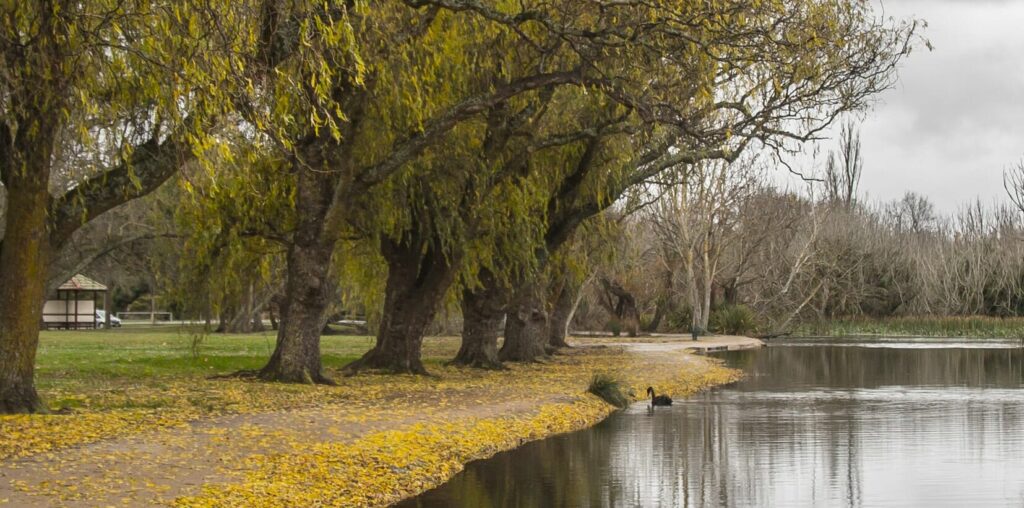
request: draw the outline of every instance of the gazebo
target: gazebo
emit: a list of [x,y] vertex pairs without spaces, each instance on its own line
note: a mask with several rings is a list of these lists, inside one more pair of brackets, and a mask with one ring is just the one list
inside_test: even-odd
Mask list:
[[107,287],[81,274],[77,274],[58,288],[55,298],[46,300],[43,310],[43,324],[45,328],[70,329],[92,329],[97,328],[96,300],[107,291]]

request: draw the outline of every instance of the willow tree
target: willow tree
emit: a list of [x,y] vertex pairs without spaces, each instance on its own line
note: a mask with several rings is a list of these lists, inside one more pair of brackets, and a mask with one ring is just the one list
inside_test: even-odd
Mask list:
[[[573,11],[572,23],[559,22],[559,11],[547,3],[522,5],[523,12],[492,10],[480,5],[461,4],[461,16],[440,16],[418,41],[416,52],[455,46],[475,64],[471,71],[448,77],[445,89],[466,90],[465,94],[485,94],[510,78],[524,86],[477,108],[462,123],[476,124],[477,139],[440,138],[423,152],[446,167],[444,171],[421,169],[422,178],[403,181],[415,191],[388,199],[398,207],[392,213],[400,218],[407,209],[417,211],[398,229],[381,237],[382,254],[389,266],[383,319],[376,347],[348,368],[378,367],[407,372],[422,372],[419,356],[423,330],[466,256],[471,257],[478,273],[464,281],[469,286],[480,284],[476,279],[507,279],[492,258],[520,255],[528,265],[537,244],[522,236],[523,247],[512,247],[502,235],[511,237],[524,232],[505,223],[480,225],[504,206],[509,214],[541,218],[547,203],[546,189],[558,167],[550,163],[562,154],[579,152],[580,141],[631,130],[641,123],[637,109],[653,109],[664,94],[648,94],[649,78],[665,52],[674,48],[663,40],[680,41],[660,23],[643,31],[622,31],[621,25],[647,20],[651,10],[646,6],[626,5],[605,9],[569,2],[557,6]],[[455,362],[495,367],[496,337],[489,333],[483,340],[465,340]],[[430,65],[420,65],[415,72],[439,82]],[[437,156],[458,146],[461,158]],[[454,4],[428,2],[441,9],[455,8]],[[499,252],[488,242],[501,242],[503,252]],[[421,165],[420,161],[410,162],[412,169]],[[490,191],[503,189],[492,198]],[[479,326],[482,333],[492,326]],[[381,206],[372,207],[379,216]],[[472,302],[464,308],[473,311]]]
[[473,256],[481,253],[474,246],[487,229],[517,219],[508,204],[522,198],[520,189],[513,185],[515,165],[476,157],[473,147],[478,144],[501,144],[486,126],[471,122],[454,130],[450,138],[462,138],[429,150],[391,183],[382,188],[381,198],[395,205],[375,239],[387,268],[381,317],[375,347],[345,369],[352,374],[362,368],[379,368],[397,372],[426,373],[421,360],[422,341],[427,328],[467,262],[474,263]]
[[82,225],[122,203],[151,192],[170,177],[182,162],[202,151],[211,127],[230,99],[220,92],[219,81],[231,61],[225,49],[234,43],[216,26],[234,24],[234,14],[187,2],[101,0],[86,2],[54,0],[33,2],[5,2],[0,8],[0,175],[7,197],[4,234],[0,248],[0,413],[45,411],[34,387],[34,367],[45,282],[51,257]]
[[[296,224],[289,241],[282,322],[275,352],[260,374],[263,379],[297,382],[330,382],[321,371],[319,336],[330,299],[331,259],[339,239],[354,226],[366,221],[366,216],[386,222],[400,217],[403,209],[387,205],[370,209],[371,192],[419,157],[423,150],[445,138],[452,129],[483,111],[528,90],[581,79],[578,72],[540,72],[518,75],[498,71],[500,60],[488,60],[481,53],[487,42],[509,30],[477,15],[436,8],[415,10],[398,1],[371,7],[356,3],[345,5],[296,4],[277,14],[280,22],[269,26],[270,35],[286,47],[302,40],[310,47],[278,62],[275,81],[261,84],[250,122],[284,150],[290,174],[294,175],[296,191],[294,201]],[[479,71],[487,79],[467,79]]]
[[[458,293],[483,284],[476,277],[505,277],[502,266],[514,259],[529,264],[544,221],[534,211],[545,203],[537,185],[548,168],[538,154],[571,142],[595,127],[583,127],[591,118],[577,115],[581,101],[602,102],[611,110],[623,109],[595,90],[588,92],[573,87],[553,87],[534,93],[527,93],[489,109],[485,114],[454,129],[444,142],[430,148],[389,184],[373,210],[390,209],[391,213],[373,215],[387,218],[379,235],[380,253],[388,268],[381,324],[375,347],[346,368],[350,373],[365,367],[420,373],[424,372],[420,358],[423,335],[446,294]],[[496,336],[489,335],[487,341],[464,341],[453,363],[488,368],[498,367]]]
[[295,223],[291,202],[294,191],[292,180],[280,178],[282,161],[264,156],[264,152],[239,133],[234,133],[229,157],[214,156],[212,163],[217,169],[214,174],[195,167],[182,169],[179,185],[184,191],[178,193],[174,215],[175,230],[180,240],[180,247],[166,254],[177,269],[170,275],[172,292],[180,309],[204,315],[208,322],[215,316],[219,317],[218,332],[245,333],[261,329],[261,316],[280,292],[286,245],[285,236]]
[[[529,124],[531,130],[520,135],[527,140],[515,148],[521,151],[510,159],[525,161],[524,168],[534,168],[535,177],[520,180],[519,185],[528,190],[530,207],[519,210],[520,214],[544,217],[566,196],[560,189],[565,186],[584,185],[582,179],[594,166],[620,164],[629,159],[630,139],[627,135],[611,139],[613,135],[639,131],[650,134],[664,102],[681,82],[677,80],[661,84],[660,90],[652,89],[651,77],[659,74],[665,58],[681,47],[693,44],[671,26],[670,17],[688,15],[686,8],[632,4],[617,4],[613,6],[571,5],[576,24],[564,25],[555,20],[561,19],[549,4],[527,4],[520,6],[521,11],[506,12],[470,2],[459,4],[460,8],[494,22],[501,28],[514,27],[532,43],[523,52],[539,46],[544,52],[534,59],[546,67],[563,63],[585,71],[581,81],[547,84],[548,88],[585,84],[590,95],[558,93],[550,107],[563,113]],[[495,323],[501,319],[494,311],[504,309],[504,305],[491,306],[518,278],[494,269],[499,263],[481,263],[462,299],[463,311],[474,316],[468,320],[456,363],[489,366],[497,366]],[[524,267],[511,265],[513,271],[524,271],[535,260],[544,258],[544,240],[512,251],[529,253]],[[710,60],[702,59],[692,69],[706,70],[714,67]],[[488,130],[495,124],[506,126],[513,122],[511,118],[494,122],[488,118]],[[383,356],[376,350],[370,352],[363,362]],[[533,29],[527,36],[518,27],[529,24]],[[423,2],[449,8],[455,5],[446,2]],[[547,196],[552,186],[557,190],[551,204]],[[522,322],[509,316],[510,327]],[[472,216],[472,211],[459,209],[463,216]],[[481,297],[472,288],[491,293]],[[576,120],[593,121],[585,126]],[[515,236],[517,231],[508,231],[506,235]],[[520,70],[506,65],[503,69]]]
[[[676,36],[659,39],[668,50],[662,52],[657,67],[646,72],[650,83],[642,96],[634,97],[622,89],[623,102],[632,103],[648,128],[631,133],[624,150],[620,133],[586,139],[587,150],[581,150],[550,188],[545,241],[537,248],[541,262],[560,247],[583,221],[612,205],[625,191],[665,171],[709,159],[734,160],[745,147],[754,144],[776,150],[790,150],[795,144],[814,139],[843,113],[865,107],[875,95],[894,84],[897,64],[909,53],[916,23],[879,20],[865,3],[845,1],[796,0],[784,2],[734,2],[651,8],[649,26],[663,26],[664,33]],[[512,285],[513,292],[482,288],[494,298],[509,298],[485,307],[507,310],[505,341],[500,355],[503,360],[531,360],[542,355],[548,316],[543,300],[545,289],[527,278]]]
[[[266,37],[279,41],[270,47],[298,48],[276,62],[272,80],[257,84],[248,121],[285,153],[296,182],[296,227],[290,241],[282,325],[273,357],[260,373],[264,379],[303,382],[330,382],[321,372],[319,337],[329,296],[324,281],[331,279],[331,258],[339,238],[365,214],[389,213],[387,209],[367,209],[372,190],[388,181],[464,122],[478,120],[508,101],[533,91],[563,86],[619,87],[591,62],[603,57],[600,52],[630,39],[620,32],[607,39],[619,22],[614,15],[569,0],[525,6],[515,2],[483,5],[412,0],[386,2],[370,6],[359,3],[298,3],[275,7],[277,22],[267,24]],[[512,46],[491,41],[514,40]],[[581,14],[563,17],[564,12]]]
[[[425,373],[420,357],[423,335],[450,288],[474,282],[463,279],[466,273],[499,257],[494,248],[503,231],[522,231],[533,220],[526,205],[534,194],[525,182],[536,169],[531,164],[530,151],[542,147],[536,143],[537,133],[563,122],[561,114],[570,112],[557,106],[587,77],[582,73],[578,79],[548,81],[537,91],[532,83],[495,100],[480,101],[476,114],[468,115],[445,135],[438,138],[379,189],[379,196],[366,207],[374,212],[354,220],[378,232],[369,234],[379,246],[387,271],[381,320],[375,347],[345,369],[352,373],[364,368],[381,368],[397,372]],[[471,13],[464,15],[445,15],[420,37],[416,52],[455,51],[474,63],[473,72],[460,72],[464,65],[422,65],[415,69],[423,82],[444,83],[444,89],[463,96],[489,97],[496,84],[512,79],[524,83],[552,73],[551,69],[578,67],[578,54],[548,31],[530,40],[504,23]],[[395,109],[407,107],[398,100],[386,101]]]

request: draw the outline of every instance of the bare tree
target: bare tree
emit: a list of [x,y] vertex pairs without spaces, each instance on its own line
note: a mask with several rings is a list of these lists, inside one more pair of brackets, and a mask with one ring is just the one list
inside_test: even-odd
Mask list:
[[827,160],[824,180],[827,194],[832,201],[848,208],[854,203],[863,168],[863,159],[861,153],[861,143],[859,131],[852,122],[845,122],[841,129],[838,153],[831,152]]
[[1004,188],[1014,206],[1024,214],[1024,159],[1015,165],[1004,170],[1003,177]]
[[692,312],[692,329],[703,330],[708,326],[713,290],[724,253],[737,238],[736,227],[741,204],[751,196],[759,181],[759,175],[750,160],[744,160],[733,164],[721,163],[703,163],[689,168],[684,181],[665,196],[653,210],[659,236],[668,249],[673,250],[683,269],[684,290]]
[[906,231],[917,234],[921,234],[934,231],[938,224],[938,220],[932,203],[925,197],[913,192],[907,192],[900,200],[888,205],[885,214],[890,226],[898,231]]

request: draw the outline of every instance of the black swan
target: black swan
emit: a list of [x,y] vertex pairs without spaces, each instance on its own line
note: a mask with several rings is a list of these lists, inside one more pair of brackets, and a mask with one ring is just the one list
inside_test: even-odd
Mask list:
[[672,406],[672,400],[669,396],[663,395],[656,395],[652,387],[648,387],[647,390],[648,396],[649,394],[651,398],[651,402],[653,406]]

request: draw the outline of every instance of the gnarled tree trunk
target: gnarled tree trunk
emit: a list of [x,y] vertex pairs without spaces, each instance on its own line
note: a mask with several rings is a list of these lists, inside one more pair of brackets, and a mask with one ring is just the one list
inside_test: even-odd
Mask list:
[[640,328],[640,320],[639,311],[636,305],[636,301],[632,294],[616,281],[605,278],[601,278],[601,282],[606,292],[611,295],[615,296],[617,302],[612,310],[614,315],[619,321],[630,337],[635,337],[639,334]]
[[324,322],[324,316],[333,287],[328,281],[330,260],[334,246],[320,245],[304,246],[296,244],[290,248],[288,256],[288,280],[281,321],[278,330],[276,348],[269,362],[260,372],[260,378],[266,380],[303,383],[331,383],[322,373],[320,338]]
[[397,373],[427,374],[421,359],[422,342],[426,330],[433,320],[446,292],[454,280],[459,258],[450,259],[432,245],[424,246],[424,241],[414,233],[399,241],[384,237],[381,242],[381,252],[389,267],[382,318],[374,347],[359,359],[345,367],[346,373],[353,374],[364,368],[382,369]]
[[546,356],[545,345],[547,341],[549,332],[548,315],[543,297],[540,295],[542,286],[534,281],[523,286],[516,292],[506,315],[505,340],[499,354],[499,358],[503,361],[531,362]]
[[577,302],[577,295],[581,288],[566,279],[556,289],[553,299],[553,303],[549,323],[549,330],[547,344],[552,348],[566,348],[571,347],[566,341],[570,321],[573,315]]
[[320,348],[320,337],[324,322],[325,311],[333,291],[333,285],[329,283],[330,262],[336,240],[323,235],[322,224],[330,206],[335,182],[333,174],[303,169],[298,172],[296,207],[298,222],[287,256],[287,276],[275,351],[267,364],[259,373],[260,378],[265,380],[302,383],[331,383],[330,379],[323,375]]
[[669,298],[663,297],[658,300],[655,308],[655,312],[650,322],[643,326],[641,330],[648,332],[657,332],[664,317],[668,309],[669,303]]
[[450,364],[489,369],[503,368],[498,357],[498,339],[501,332],[501,326],[508,306],[509,290],[494,277],[493,273],[486,269],[482,269],[479,276],[482,287],[473,290],[467,289],[462,292],[463,329],[460,349]]

